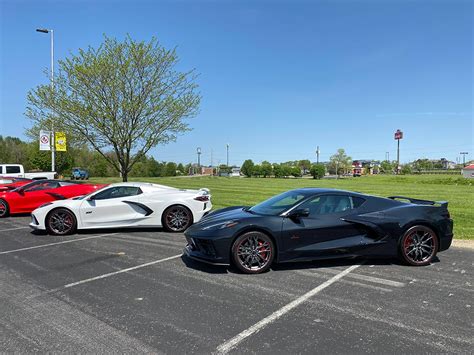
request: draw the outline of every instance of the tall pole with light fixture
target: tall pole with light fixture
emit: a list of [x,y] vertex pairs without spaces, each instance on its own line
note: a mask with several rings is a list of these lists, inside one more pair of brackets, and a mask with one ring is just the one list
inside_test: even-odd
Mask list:
[[229,167],[229,144],[226,145],[227,153],[227,167]]
[[320,150],[318,145],[317,147],[316,153],[317,157],[317,164],[319,164],[319,160]]
[[[51,91],[54,96],[54,30],[50,29],[39,28],[35,31],[43,33],[50,34],[51,67],[50,78]],[[51,140],[50,138],[51,146],[51,171],[54,172],[55,168],[55,142],[54,121],[54,117],[51,117]]]

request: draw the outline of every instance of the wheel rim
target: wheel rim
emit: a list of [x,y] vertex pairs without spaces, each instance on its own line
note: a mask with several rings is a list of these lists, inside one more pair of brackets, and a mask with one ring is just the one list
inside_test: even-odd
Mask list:
[[52,231],[57,234],[64,234],[70,232],[72,228],[74,223],[74,219],[70,212],[61,211],[60,212],[56,212],[54,213],[50,216],[49,225]]
[[4,201],[0,201],[0,217],[2,217],[6,215],[7,211],[7,207],[5,202]]
[[434,254],[436,250],[436,242],[435,237],[432,232],[428,231],[424,229],[415,229],[408,234],[405,238],[403,248],[405,256],[411,262],[416,264],[420,264],[425,262],[429,260]]
[[167,213],[166,218],[167,225],[171,230],[176,231],[180,231],[185,230],[190,221],[190,217],[188,211],[181,207],[176,207],[174,208],[173,208]]
[[237,248],[237,257],[239,262],[245,269],[253,271],[257,271],[263,269],[269,262],[272,256],[272,248],[270,242],[264,238],[260,236],[256,235],[252,235],[242,240],[239,244]]

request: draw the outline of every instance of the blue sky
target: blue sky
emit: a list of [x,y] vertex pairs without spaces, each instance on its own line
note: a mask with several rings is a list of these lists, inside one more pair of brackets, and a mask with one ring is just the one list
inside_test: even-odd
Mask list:
[[62,58],[88,45],[99,46],[103,34],[121,39],[128,33],[137,40],[148,40],[154,35],[166,47],[177,47],[182,71],[194,68],[201,74],[198,80],[203,98],[200,114],[188,122],[194,130],[179,137],[177,142],[153,149],[152,154],[156,159],[189,162],[196,160],[196,147],[202,147],[202,162],[209,165],[212,151],[214,163],[225,163],[225,144],[230,143],[230,163],[239,164],[248,157],[258,162],[265,159],[275,162],[299,159],[315,159],[316,146],[320,146],[322,160],[326,160],[340,147],[355,159],[384,159],[386,151],[395,159],[397,146],[392,134],[399,128],[406,134],[401,146],[401,161],[405,162],[418,157],[456,159],[461,151],[468,151],[473,159],[473,7],[471,1],[228,1],[37,1],[0,0],[1,41],[0,46],[0,135],[23,136],[24,128],[31,124],[24,116],[27,90],[48,80],[43,71],[49,67],[49,36],[35,32],[36,27],[54,28],[56,58]]

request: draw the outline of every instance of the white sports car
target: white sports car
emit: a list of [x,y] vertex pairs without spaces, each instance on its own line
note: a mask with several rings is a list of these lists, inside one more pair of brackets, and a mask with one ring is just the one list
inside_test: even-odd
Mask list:
[[127,227],[164,227],[167,231],[180,232],[186,230],[192,223],[197,222],[212,208],[211,197],[208,189],[192,190],[178,189],[166,186],[148,183],[119,183],[109,185],[88,195],[46,203],[32,212],[30,227],[37,230],[46,230],[49,234],[64,235],[73,233],[78,229],[114,228]]

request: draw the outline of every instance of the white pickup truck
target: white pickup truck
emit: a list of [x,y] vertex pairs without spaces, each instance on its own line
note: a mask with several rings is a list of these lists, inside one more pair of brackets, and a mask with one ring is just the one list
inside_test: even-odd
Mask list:
[[56,172],[29,172],[25,173],[24,168],[21,164],[0,164],[0,176],[7,177],[19,177],[36,180],[41,179],[54,179],[56,175]]

